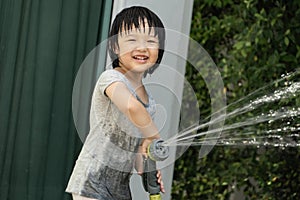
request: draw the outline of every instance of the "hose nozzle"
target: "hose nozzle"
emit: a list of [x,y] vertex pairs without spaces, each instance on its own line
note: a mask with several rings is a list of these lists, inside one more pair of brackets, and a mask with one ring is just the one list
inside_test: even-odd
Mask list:
[[163,145],[164,141],[161,139],[155,139],[157,140],[153,140],[153,142],[148,146],[147,150],[147,154],[150,158],[151,159],[155,161],[163,161],[168,158],[169,154],[169,147]]
[[157,176],[156,161],[164,161],[169,155],[169,147],[163,145],[164,141],[161,139],[156,139],[148,146],[147,150],[147,154],[149,158],[144,160],[144,172],[142,176],[143,180],[143,184],[145,189],[149,194],[149,196],[150,200],[161,200],[160,190],[160,186],[157,181]]

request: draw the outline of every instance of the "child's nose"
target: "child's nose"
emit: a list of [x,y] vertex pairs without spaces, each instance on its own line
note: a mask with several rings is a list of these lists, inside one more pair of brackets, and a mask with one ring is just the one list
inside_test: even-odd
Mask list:
[[147,45],[145,41],[140,41],[137,46],[137,50],[143,50],[147,49]]

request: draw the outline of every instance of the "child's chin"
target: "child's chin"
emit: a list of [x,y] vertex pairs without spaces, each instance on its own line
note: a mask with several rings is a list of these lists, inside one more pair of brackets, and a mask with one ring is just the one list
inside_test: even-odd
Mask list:
[[146,72],[149,68],[152,68],[150,67],[154,65],[144,64],[146,65],[142,65],[137,67],[131,70],[137,73],[142,73]]

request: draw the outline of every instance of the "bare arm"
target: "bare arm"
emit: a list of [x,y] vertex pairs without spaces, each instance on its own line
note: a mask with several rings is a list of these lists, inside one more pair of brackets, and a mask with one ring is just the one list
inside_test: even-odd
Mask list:
[[[145,138],[142,143],[140,151],[146,158],[147,156],[146,149],[153,139],[160,138],[158,130],[151,117],[143,105],[136,99],[122,82],[114,82],[106,88],[105,92],[106,94],[118,108],[122,112],[127,116],[130,120],[142,133]],[[141,155],[137,155],[136,162],[136,169],[141,176],[143,169],[143,159]],[[165,193],[164,185],[162,179],[160,170],[158,170],[157,176],[161,191]]]
[[142,104],[133,96],[124,83],[120,82],[114,82],[106,88],[105,92],[106,94],[118,108],[121,112],[125,114],[128,118],[142,133],[144,137],[150,140],[150,143],[153,139],[160,138],[158,130],[152,119],[150,115]]

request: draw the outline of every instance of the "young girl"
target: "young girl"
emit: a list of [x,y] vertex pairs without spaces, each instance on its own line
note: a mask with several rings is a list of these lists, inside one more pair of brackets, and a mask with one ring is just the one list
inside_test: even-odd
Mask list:
[[[66,191],[72,194],[74,200],[84,199],[87,200],[95,199],[104,200],[127,200],[131,199],[131,195],[129,185],[129,180],[134,166],[142,155],[146,156],[146,149],[153,139],[158,139],[160,136],[157,128],[153,122],[153,117],[155,110],[155,102],[144,86],[142,80],[147,74],[152,74],[161,61],[164,51],[165,30],[160,18],[147,8],[135,6],[122,10],[116,17],[112,25],[109,37],[108,48],[110,56],[112,60],[113,69],[104,71],[97,82],[92,98],[90,114],[90,130],[86,140],[77,161],[67,187]],[[162,192],[165,192],[159,171],[157,175]],[[142,172],[139,167],[138,172]]]

